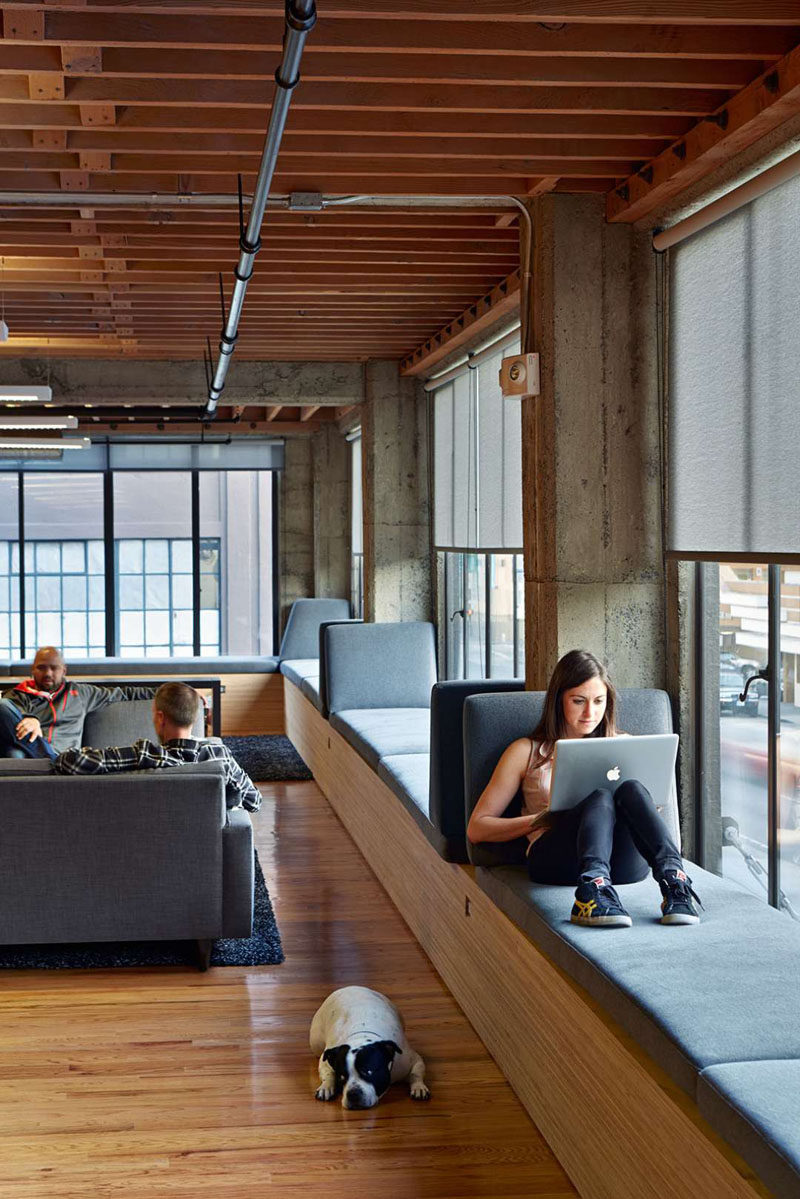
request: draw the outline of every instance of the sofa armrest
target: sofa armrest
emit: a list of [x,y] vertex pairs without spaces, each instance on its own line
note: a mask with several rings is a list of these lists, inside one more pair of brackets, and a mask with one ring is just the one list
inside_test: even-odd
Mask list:
[[252,936],[254,888],[254,857],[252,824],[248,812],[240,808],[228,809],[226,824],[222,831],[223,863],[223,936],[238,938]]

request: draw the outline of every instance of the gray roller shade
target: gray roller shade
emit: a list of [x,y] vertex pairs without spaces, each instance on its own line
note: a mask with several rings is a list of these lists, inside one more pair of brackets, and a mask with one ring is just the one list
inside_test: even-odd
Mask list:
[[800,180],[791,180],[694,236],[670,252],[669,451],[668,550],[674,556],[777,558],[800,553],[800,186]]
[[522,547],[521,450],[521,402],[502,398],[498,378],[502,357],[515,351],[507,347],[433,392],[434,458],[434,540],[437,550],[520,551]]

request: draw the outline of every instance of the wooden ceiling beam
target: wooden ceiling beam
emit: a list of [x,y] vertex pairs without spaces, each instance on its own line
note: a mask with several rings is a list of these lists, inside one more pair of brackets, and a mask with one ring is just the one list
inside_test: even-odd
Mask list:
[[[511,85],[489,84],[468,88],[458,81],[450,84],[425,83],[409,88],[404,82],[384,83],[351,83],[345,80],[317,82],[304,79],[302,91],[294,102],[298,111],[314,109],[375,109],[394,112],[446,110],[457,112],[515,112],[519,113],[570,112],[644,113],[682,115],[704,114],[716,108],[714,92],[696,87],[663,88],[644,85],[639,87],[576,85]],[[191,106],[221,108],[256,108],[264,121],[265,96],[263,80],[208,79],[198,86],[196,80],[87,77],[65,79],[65,101],[70,104]],[[23,104],[34,99],[28,95],[27,76],[0,76],[0,100]]]
[[[557,4],[529,0],[521,14],[519,0],[439,0],[434,8],[427,0],[331,0],[325,11],[326,22],[363,20],[386,23],[385,18],[402,18],[432,26],[452,22],[481,24],[487,21],[517,25],[557,24],[563,22],[602,26],[608,24],[683,25],[707,27],[721,27],[740,24],[791,26],[799,24],[796,6],[791,0],[728,0],[711,4],[700,0],[580,0],[561,0]],[[279,38],[285,9],[279,0],[268,0],[263,4],[217,1],[159,5],[155,12],[147,13],[146,27],[159,29],[159,21],[186,21],[192,13],[212,21],[258,18],[267,25],[271,39]],[[91,22],[97,19],[95,11],[87,11],[86,0],[61,0],[44,14],[36,12],[40,26],[46,25],[48,36],[64,41],[70,29],[75,32],[83,16],[83,31],[77,39],[92,42]],[[120,25],[126,18],[131,36],[142,37],[143,31],[134,27],[139,15],[133,17],[128,4],[105,0],[102,15],[115,14]],[[6,37],[25,37],[19,21],[27,15],[24,10],[8,10]]]
[[[575,136],[588,139],[598,137],[653,137],[673,139],[682,135],[691,126],[690,115],[675,115],[646,111],[580,112],[471,112],[467,121],[462,111],[404,111],[400,121],[396,112],[365,108],[335,109],[292,107],[286,132],[347,136],[363,132],[400,138],[407,136],[486,136],[500,138],[525,136],[552,137]],[[255,132],[263,138],[266,123],[263,106],[234,109],[197,106],[190,104],[164,106],[156,103],[130,106],[121,116],[118,128],[176,132],[189,131],[223,133]],[[0,88],[0,128],[58,129],[115,124],[113,105],[110,109],[111,119],[98,119],[108,106],[99,105],[16,103],[3,99]]]
[[415,376],[429,372],[436,363],[478,336],[504,316],[517,311],[519,306],[520,275],[516,271],[435,334],[403,359],[400,368],[401,374]]
[[[304,89],[314,82],[383,83],[486,85],[540,85],[638,87],[695,87],[737,91],[762,70],[762,60],[588,56],[548,56],[463,54],[447,56],[397,54],[390,52],[356,54],[344,51],[321,51],[316,48],[306,50],[303,59]],[[212,50],[178,48],[171,44],[145,48],[96,48],[96,65],[87,58],[87,47],[75,47],[83,67],[73,62],[68,49],[0,43],[0,76],[31,74],[50,81],[46,90],[30,95],[31,99],[64,99],[63,58],[70,66],[69,78],[136,79],[203,80],[215,80],[258,81],[263,90],[263,80],[274,67],[274,54],[230,49],[223,45]],[[55,56],[55,66],[47,62],[48,51]]]
[[681,141],[667,150],[610,194],[607,203],[607,219],[613,222],[633,222],[653,213],[692,184],[790,118],[800,112],[800,46],[771,69],[734,97],[710,120],[698,124]]

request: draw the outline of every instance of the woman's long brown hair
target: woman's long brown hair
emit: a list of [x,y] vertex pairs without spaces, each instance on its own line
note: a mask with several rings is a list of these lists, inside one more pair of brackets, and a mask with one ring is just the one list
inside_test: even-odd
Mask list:
[[552,755],[555,742],[565,736],[566,726],[563,710],[563,696],[565,692],[595,678],[599,679],[607,687],[607,701],[604,716],[590,737],[612,737],[617,734],[616,721],[616,693],[603,665],[593,654],[583,650],[572,650],[562,657],[555,667],[547,689],[542,717],[531,735],[534,742],[539,742],[539,761],[545,761]]

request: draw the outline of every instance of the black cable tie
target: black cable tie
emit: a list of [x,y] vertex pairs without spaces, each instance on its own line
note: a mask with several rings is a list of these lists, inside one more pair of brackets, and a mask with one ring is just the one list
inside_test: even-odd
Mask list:
[[246,283],[252,277],[254,268],[252,266],[249,274],[243,274],[239,272],[238,263],[233,272],[236,279],[241,282]]
[[299,72],[293,80],[289,81],[284,81],[280,73],[280,67],[276,69],[274,77],[277,86],[284,90],[289,91],[293,90],[300,83],[300,76]]
[[251,242],[247,239],[246,234],[243,232],[240,238],[239,244],[242,251],[248,254],[254,255],[258,253],[262,247],[262,241],[260,235],[256,237],[255,241]]
[[[238,338],[238,332],[232,336],[227,335],[224,329],[223,329],[220,335],[220,348],[223,353],[231,354]],[[224,346],[231,346],[230,351],[223,348]]]

